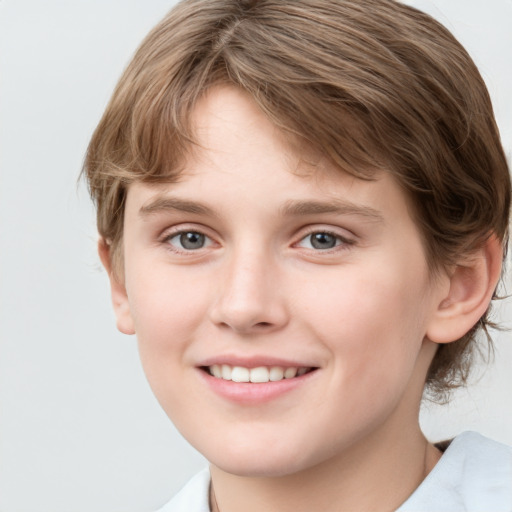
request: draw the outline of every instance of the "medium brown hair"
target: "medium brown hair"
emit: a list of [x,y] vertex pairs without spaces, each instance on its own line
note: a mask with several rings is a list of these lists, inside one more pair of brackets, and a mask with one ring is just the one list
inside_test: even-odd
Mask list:
[[[134,182],[171,182],[177,180],[187,151],[195,143],[189,117],[196,102],[212,85],[227,83],[244,89],[270,119],[291,137],[321,152],[332,164],[363,179],[371,179],[373,169],[386,169],[394,176],[410,200],[423,237],[427,258],[433,272],[454,264],[477,248],[492,234],[506,244],[510,198],[510,179],[488,92],[474,62],[449,31],[425,13],[391,0],[187,0],[178,4],[147,36],[123,75],[92,138],[83,167],[96,205],[99,234],[111,247],[114,269],[122,275],[122,246],[124,205],[128,186]],[[488,311],[475,327],[460,340],[440,346],[430,368],[426,383],[436,396],[466,381],[477,332],[489,326]]]

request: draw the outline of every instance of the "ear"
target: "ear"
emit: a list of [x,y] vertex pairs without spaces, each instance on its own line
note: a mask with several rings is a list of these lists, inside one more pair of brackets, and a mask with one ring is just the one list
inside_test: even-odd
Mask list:
[[131,313],[126,290],[124,283],[120,279],[113,270],[111,254],[111,247],[102,237],[98,243],[98,252],[102,263],[109,277],[111,290],[111,297],[118,330],[123,333],[129,335],[135,334],[135,329],[133,319]]
[[432,318],[427,331],[427,338],[436,343],[448,343],[459,339],[463,336],[476,324],[486,311],[490,303],[500,277],[503,257],[503,249],[501,243],[493,233],[485,242],[482,247],[478,249],[468,258],[456,266],[449,278],[448,293],[440,302]]

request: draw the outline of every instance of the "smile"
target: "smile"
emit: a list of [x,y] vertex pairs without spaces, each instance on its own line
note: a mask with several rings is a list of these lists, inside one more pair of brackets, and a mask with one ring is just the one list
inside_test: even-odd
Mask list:
[[219,365],[215,364],[204,368],[210,375],[218,379],[240,383],[260,383],[277,382],[286,379],[292,379],[307,374],[315,368],[307,367],[288,367],[274,366],[270,367],[262,366],[251,368],[240,366],[233,366],[226,364]]

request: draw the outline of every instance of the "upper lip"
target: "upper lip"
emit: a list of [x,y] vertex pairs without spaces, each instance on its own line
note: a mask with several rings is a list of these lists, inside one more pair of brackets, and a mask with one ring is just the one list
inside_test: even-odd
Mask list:
[[303,368],[315,368],[319,366],[309,362],[268,356],[257,356],[243,357],[232,355],[217,355],[204,360],[197,366],[202,367],[206,367],[225,364],[226,365],[243,367],[247,368],[268,367],[281,367],[288,368],[292,367]]

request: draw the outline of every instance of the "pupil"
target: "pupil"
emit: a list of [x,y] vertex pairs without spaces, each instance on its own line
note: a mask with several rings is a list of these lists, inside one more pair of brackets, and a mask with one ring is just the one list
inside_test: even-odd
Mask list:
[[199,233],[195,232],[188,232],[180,234],[180,242],[182,246],[186,249],[190,249],[190,250],[203,248],[205,240],[205,236]]
[[327,233],[317,233],[312,235],[311,236],[311,243],[314,248],[319,249],[328,249],[332,248],[336,246],[336,239],[334,236]]

